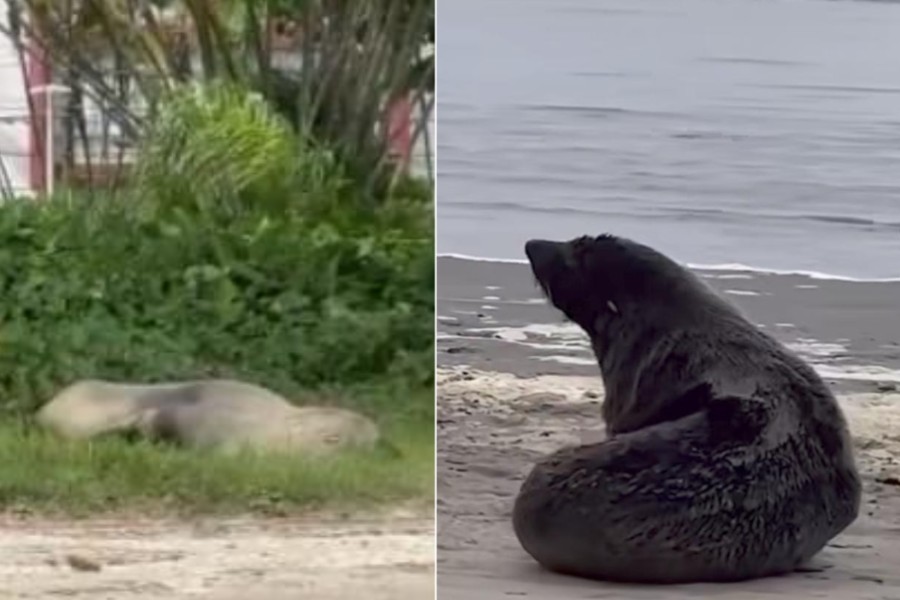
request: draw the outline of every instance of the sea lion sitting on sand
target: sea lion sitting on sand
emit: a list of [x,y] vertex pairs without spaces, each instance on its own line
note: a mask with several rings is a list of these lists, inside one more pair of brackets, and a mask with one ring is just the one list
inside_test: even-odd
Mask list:
[[209,448],[231,452],[243,449],[292,452],[318,455],[347,447],[372,448],[379,439],[378,429],[370,419],[351,411],[334,407],[295,406],[277,394],[256,385],[230,380],[212,380],[140,385],[86,379],[69,386],[41,408],[37,415],[37,422],[50,431],[70,439],[86,439],[109,433],[136,433],[151,439],[167,440],[195,448]]
[[609,235],[561,242],[532,240],[524,247],[536,279],[552,304],[589,334],[607,392],[602,411],[610,438],[599,443],[560,450],[539,462],[523,484],[513,510],[513,528],[524,549],[546,569],[605,580],[654,583],[740,580],[789,572],[802,565],[858,517],[861,488],[845,419],[833,395],[809,365],[761,331],[686,269],[647,246]]

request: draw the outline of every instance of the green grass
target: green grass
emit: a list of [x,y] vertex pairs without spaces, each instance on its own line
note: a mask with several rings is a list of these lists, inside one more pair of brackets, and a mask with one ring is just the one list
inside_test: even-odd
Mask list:
[[[427,505],[434,499],[434,427],[424,419],[396,415],[393,420],[385,419],[384,434],[392,447],[381,446],[373,452],[348,452],[328,459],[306,460],[286,455],[244,454],[230,456],[142,442],[131,442],[115,437],[86,442],[65,442],[12,419],[0,421],[0,507],[8,511],[81,517],[105,513],[141,513],[155,515],[237,514],[284,515],[313,509],[344,510],[368,510],[387,504],[409,502]],[[429,388],[415,392],[423,403],[434,395]]]

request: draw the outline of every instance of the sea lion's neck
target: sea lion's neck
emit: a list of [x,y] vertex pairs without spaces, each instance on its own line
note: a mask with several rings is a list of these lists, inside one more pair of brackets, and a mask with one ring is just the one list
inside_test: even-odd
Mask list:
[[697,384],[695,374],[704,362],[695,347],[704,334],[693,329],[672,329],[646,322],[639,325],[620,321],[605,329],[603,333],[592,337],[592,345],[600,367],[605,389],[605,398],[602,408],[602,414],[610,433],[626,432],[659,419],[670,420],[666,415],[682,414],[688,406],[673,406],[673,402],[681,405],[679,398]]
[[[595,328],[594,332],[589,332],[591,346],[600,369],[605,391],[601,412],[609,430],[613,432],[624,414],[633,409],[633,399],[644,360],[638,341],[645,336],[635,336],[633,331],[628,333],[625,319],[608,319],[604,326]],[[643,353],[647,353],[647,348],[643,348]]]

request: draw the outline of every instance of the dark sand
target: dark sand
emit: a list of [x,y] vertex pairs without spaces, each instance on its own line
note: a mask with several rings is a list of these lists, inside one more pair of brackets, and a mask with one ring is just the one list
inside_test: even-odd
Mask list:
[[616,585],[560,576],[543,571],[525,554],[514,537],[509,520],[512,503],[521,481],[538,458],[561,446],[596,441],[605,435],[599,413],[603,387],[583,336],[543,302],[526,265],[468,261],[446,258],[438,259],[438,581],[440,599],[528,597],[539,598],[688,598],[698,596],[870,599],[900,599],[900,391],[900,283],[866,283],[811,279],[803,276],[704,271],[708,281],[739,305],[752,319],[810,361],[836,390],[851,425],[866,486],[861,518],[819,555],[809,572],[737,584],[654,587]]

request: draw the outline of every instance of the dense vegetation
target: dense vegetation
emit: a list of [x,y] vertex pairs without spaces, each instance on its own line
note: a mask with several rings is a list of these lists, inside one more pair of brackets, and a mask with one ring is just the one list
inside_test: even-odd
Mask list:
[[[264,383],[287,395],[334,384],[345,386],[391,376],[417,386],[430,385],[433,362],[433,254],[430,192],[411,183],[377,206],[364,202],[325,151],[311,147],[279,151],[278,145],[291,146],[291,141],[261,109],[229,93],[212,95],[220,105],[203,116],[194,113],[206,96],[176,105],[149,140],[135,187],[112,197],[66,195],[39,202],[27,200],[7,204],[0,211],[0,401],[4,412],[28,412],[62,385],[82,376],[153,380],[213,375],[242,377]],[[195,126],[176,152],[172,131],[187,114]]]
[[[408,61],[429,26],[424,2],[376,3],[283,3],[294,17],[310,22],[338,14],[341,27],[322,34],[319,49],[339,55],[355,48],[339,85],[315,68],[297,80],[285,80],[262,52],[248,72],[241,53],[263,26],[255,13],[235,12],[251,30],[241,43],[217,30],[222,16],[198,9],[222,6],[253,8],[257,3],[186,3],[202,43],[204,77],[173,71],[177,56],[159,57],[151,32],[130,31],[113,2],[89,3],[95,11],[67,31],[53,29],[71,17],[54,4],[25,3],[32,10],[45,10],[26,33],[41,36],[50,55],[67,69],[76,105],[83,92],[100,98],[137,145],[138,161],[115,191],[64,190],[49,198],[15,200],[0,206],[0,455],[17,457],[0,468],[0,508],[90,513],[97,510],[194,511],[218,510],[276,512],[320,502],[352,503],[414,497],[428,501],[433,491],[434,414],[433,393],[433,198],[429,184],[400,175],[387,158],[382,99],[421,86],[431,69]],[[30,425],[32,412],[63,386],[83,377],[145,382],[209,377],[233,377],[262,384],[298,402],[335,403],[362,411],[377,420],[390,444],[374,453],[342,456],[319,464],[288,457],[221,457],[111,438],[80,445],[48,437]],[[89,40],[100,36],[115,48],[120,67],[140,80],[154,62],[158,86],[142,79],[151,111],[133,113],[91,68]],[[21,49],[22,24],[13,22],[6,31]],[[361,22],[370,27],[356,43],[346,34]],[[416,33],[398,46],[385,40],[407,29]],[[11,16],[24,4],[11,2]]]

